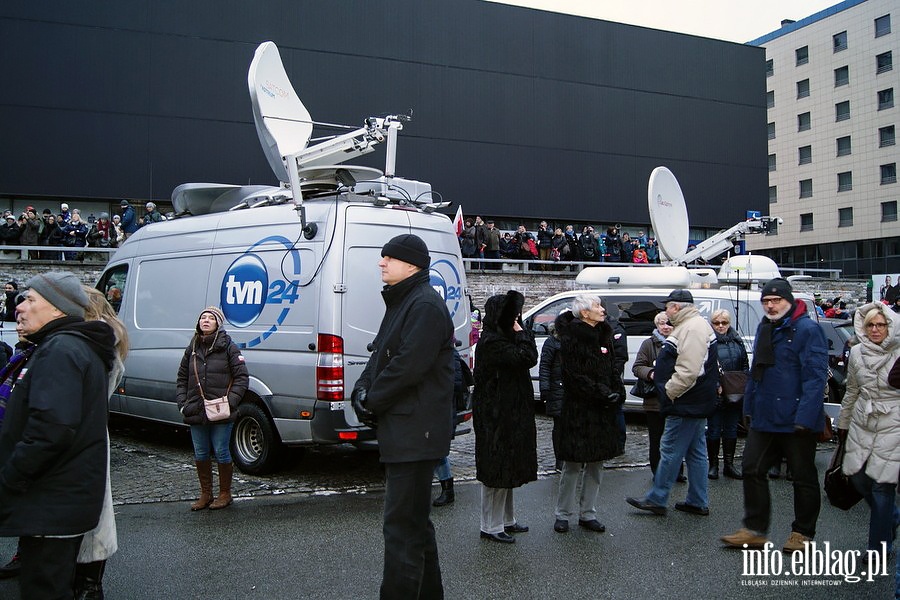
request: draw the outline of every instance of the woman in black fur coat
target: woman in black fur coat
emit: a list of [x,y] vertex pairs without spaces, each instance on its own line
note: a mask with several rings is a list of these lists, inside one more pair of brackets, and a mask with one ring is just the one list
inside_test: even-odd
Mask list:
[[473,415],[475,438],[476,476],[483,483],[482,498],[481,537],[510,544],[516,540],[508,534],[526,532],[528,528],[515,522],[512,489],[537,479],[536,427],[534,417],[534,398],[529,369],[537,363],[538,356],[533,336],[521,326],[521,312],[525,299],[519,292],[511,291],[504,295],[493,296],[486,301],[482,333],[475,352]]
[[602,475],[603,461],[618,455],[616,416],[617,407],[625,399],[625,391],[615,363],[613,330],[606,321],[606,311],[597,295],[583,294],[574,298],[571,311],[557,316],[555,327],[559,338],[564,398],[559,422],[558,458],[563,461],[554,529],[561,534],[568,531],[570,519],[577,514],[579,526],[591,531],[604,532],[606,527],[596,519],[596,501]]

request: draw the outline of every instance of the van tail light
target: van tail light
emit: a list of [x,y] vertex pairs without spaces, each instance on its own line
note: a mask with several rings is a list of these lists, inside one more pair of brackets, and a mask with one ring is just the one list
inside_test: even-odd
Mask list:
[[335,402],[344,400],[344,351],[342,337],[326,334],[318,334],[317,339],[317,345],[318,351],[316,367],[316,392],[317,400]]

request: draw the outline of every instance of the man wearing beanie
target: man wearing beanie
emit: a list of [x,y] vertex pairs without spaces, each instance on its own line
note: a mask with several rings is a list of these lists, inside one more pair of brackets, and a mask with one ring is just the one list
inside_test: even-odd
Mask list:
[[743,453],[744,528],[721,538],[725,545],[736,548],[760,548],[766,544],[771,512],[767,472],[784,455],[793,474],[794,516],[791,532],[782,548],[787,553],[804,549],[804,543],[813,540],[820,507],[820,495],[818,473],[815,463],[816,444],[824,426],[824,390],[827,378],[828,356],[826,339],[820,326],[809,318],[805,303],[794,299],[790,283],[781,277],[769,281],[762,287],[761,300],[765,316],[757,329],[750,377],[744,398],[744,414],[750,418],[750,427]]
[[430,285],[428,269],[430,262],[428,249],[422,239],[412,233],[394,237],[384,245],[378,265],[385,285],[382,294],[386,307],[385,314],[373,344],[374,350],[352,393],[353,406],[362,422],[376,428],[381,460],[385,465],[384,562],[381,598],[411,599],[418,598],[444,598],[433,523],[430,519],[432,475],[439,461],[448,455],[453,424],[453,324],[444,301]]
[[32,277],[26,284],[25,298],[17,307],[22,334],[35,346],[12,385],[0,434],[0,537],[19,537],[20,581],[21,598],[54,598],[71,597],[77,555],[83,535],[97,526],[104,497],[107,463],[107,380],[115,355],[115,337],[109,325],[99,321],[83,321],[88,299],[77,277],[69,273],[49,272]]

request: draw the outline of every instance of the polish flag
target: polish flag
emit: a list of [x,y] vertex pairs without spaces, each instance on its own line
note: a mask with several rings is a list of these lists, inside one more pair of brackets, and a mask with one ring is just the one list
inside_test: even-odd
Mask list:
[[455,230],[458,237],[462,235],[464,221],[463,220],[463,214],[462,209],[460,204],[457,211],[453,221]]

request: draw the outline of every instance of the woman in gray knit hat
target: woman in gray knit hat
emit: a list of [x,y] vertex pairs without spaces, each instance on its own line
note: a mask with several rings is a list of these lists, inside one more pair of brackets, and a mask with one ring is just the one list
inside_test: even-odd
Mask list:
[[[229,446],[236,410],[248,386],[249,378],[243,355],[224,329],[225,316],[219,307],[209,306],[200,313],[196,327],[196,332],[186,349],[177,374],[176,401],[185,423],[190,425],[197,471],[201,489],[201,496],[191,507],[192,511],[224,508],[232,503],[231,489],[233,466]],[[206,408],[206,401],[227,397],[229,416],[221,420],[210,420]],[[212,495],[212,453],[218,464],[220,492],[214,502]]]

